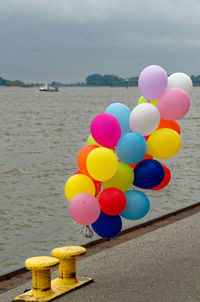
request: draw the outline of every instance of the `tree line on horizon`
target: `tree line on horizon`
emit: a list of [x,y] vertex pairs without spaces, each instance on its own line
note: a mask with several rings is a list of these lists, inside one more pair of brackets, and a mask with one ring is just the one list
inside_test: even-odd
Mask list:
[[[119,78],[118,76],[112,75],[106,75],[102,76],[99,74],[94,74],[87,77],[86,80],[85,86],[100,86],[119,87],[123,87],[129,85],[127,86],[133,87],[137,87],[138,85],[138,76],[135,76],[124,79],[125,78]],[[191,77],[192,83],[193,81],[193,86],[200,86],[200,75],[196,76],[192,75]]]
[[30,87],[33,85],[29,84],[26,84],[23,82],[19,80],[15,80],[13,81],[5,79],[1,77],[0,78],[0,86],[9,86],[24,87]]
[[[64,87],[95,87],[126,87],[127,85],[130,87],[137,87],[138,85],[138,76],[129,77],[125,79],[125,78],[120,77],[113,75],[107,75],[93,74],[88,76],[87,77],[85,81],[86,82],[68,83],[70,84],[64,83],[62,83],[54,81],[50,83],[51,86]],[[19,80],[10,81],[1,77],[0,78],[0,86],[7,86],[26,87],[42,86],[44,83],[35,83],[27,84]],[[193,86],[200,86],[200,75],[196,76],[192,75],[191,77],[192,83],[193,81]]]

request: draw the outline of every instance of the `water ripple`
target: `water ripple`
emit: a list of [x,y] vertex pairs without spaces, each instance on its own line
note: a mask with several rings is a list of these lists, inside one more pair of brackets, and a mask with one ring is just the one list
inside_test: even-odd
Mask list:
[[[64,194],[64,186],[66,181],[77,169],[77,156],[80,148],[84,146],[90,133],[90,124],[95,115],[104,111],[109,104],[116,102],[122,102],[132,110],[140,97],[138,88],[63,88],[56,94],[41,94],[34,88],[27,89],[17,88],[6,88],[1,91],[0,99],[1,105],[1,121],[0,136],[1,140],[0,175],[0,188],[1,192],[0,209],[0,219],[1,223],[0,234],[0,260],[2,264],[0,274],[24,265],[24,261],[27,257],[36,256],[41,253],[49,255],[52,248],[64,245],[79,245],[88,242],[80,233],[82,227],[73,223],[68,210],[68,203]],[[187,115],[180,122],[183,146],[179,153],[174,158],[164,161],[171,169],[172,179],[168,187],[161,191],[144,191],[149,197],[151,204],[150,213],[144,218],[136,222],[130,222],[123,220],[124,228],[132,226],[136,224],[199,201],[199,176],[200,160],[199,149],[200,145],[199,132],[200,121],[199,116],[200,88],[194,88],[191,103],[191,108]]]

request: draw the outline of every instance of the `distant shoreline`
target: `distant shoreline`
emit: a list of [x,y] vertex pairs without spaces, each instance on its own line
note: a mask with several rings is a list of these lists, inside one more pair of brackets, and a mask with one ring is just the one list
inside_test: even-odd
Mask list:
[[[67,83],[63,83],[55,81],[50,82],[50,86],[59,87],[113,87],[138,87],[138,76],[128,77],[126,79],[113,75],[107,75],[93,74],[88,76],[87,77],[85,81],[86,82]],[[19,80],[15,80],[13,81],[5,79],[1,77],[0,78],[0,87],[20,87],[24,88],[39,87],[43,85],[45,84],[43,83],[33,83],[27,84]],[[200,86],[200,75],[196,76],[193,75],[189,78],[191,78],[194,88],[196,86]]]

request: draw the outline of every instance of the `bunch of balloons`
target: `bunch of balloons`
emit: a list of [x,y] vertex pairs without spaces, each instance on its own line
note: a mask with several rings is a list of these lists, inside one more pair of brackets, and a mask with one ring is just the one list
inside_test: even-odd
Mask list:
[[152,65],[145,68],[140,74],[138,84],[142,95],[136,106],[132,111],[125,105],[121,103],[114,103],[108,106],[103,113],[98,114],[92,121],[90,128],[91,132],[86,144],[78,153],[77,161],[79,169],[68,179],[65,185],[65,194],[70,203],[69,211],[73,220],[82,225],[91,225],[94,231],[100,236],[107,239],[114,237],[120,233],[122,226],[122,217],[129,220],[139,220],[149,212],[150,202],[147,196],[140,189],[160,190],[167,186],[170,181],[171,175],[170,169],[160,160],[170,158],[177,154],[181,147],[180,127],[177,121],[182,118],[188,112],[190,105],[190,95],[192,88],[192,80],[184,73],[175,73],[169,76],[161,66]]

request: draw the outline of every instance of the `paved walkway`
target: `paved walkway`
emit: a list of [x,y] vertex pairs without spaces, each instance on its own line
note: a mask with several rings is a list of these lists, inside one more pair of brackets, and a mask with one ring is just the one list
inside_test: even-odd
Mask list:
[[[77,275],[93,277],[95,282],[59,298],[55,301],[63,302],[65,301],[76,302],[94,302],[103,301],[108,302],[117,301],[144,302],[200,302],[200,213],[198,213],[179,221],[119,245],[110,249],[84,259],[77,262]],[[13,297],[21,293],[27,288],[31,288],[31,284],[28,283],[0,295],[0,302],[12,301]]]

